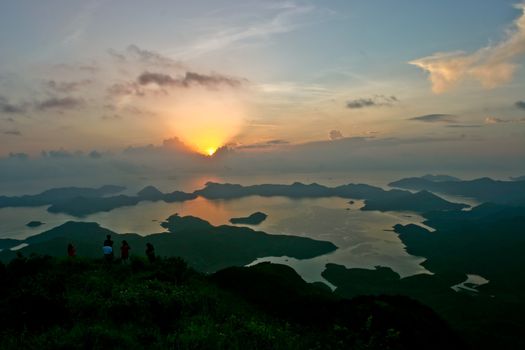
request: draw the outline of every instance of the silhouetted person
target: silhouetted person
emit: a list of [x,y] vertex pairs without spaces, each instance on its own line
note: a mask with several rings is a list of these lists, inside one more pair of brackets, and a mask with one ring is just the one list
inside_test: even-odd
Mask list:
[[151,243],[147,243],[146,246],[146,250],[145,252],[147,257],[149,261],[150,262],[154,262],[156,258],[154,248],[152,244]]
[[112,261],[114,256],[113,249],[113,242],[111,239],[111,235],[107,234],[106,239],[104,242],[103,249],[104,257],[107,262],[111,262]]
[[68,257],[72,258],[76,256],[76,250],[74,246],[70,243],[69,242],[67,249],[67,251]]
[[131,249],[129,245],[125,239],[122,243],[121,248],[120,246],[121,258],[122,262],[127,262],[129,257],[129,250]]

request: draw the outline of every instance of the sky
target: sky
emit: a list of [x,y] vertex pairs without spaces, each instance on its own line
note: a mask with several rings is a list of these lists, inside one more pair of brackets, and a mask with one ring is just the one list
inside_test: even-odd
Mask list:
[[434,157],[447,165],[482,164],[486,168],[503,166],[517,172],[525,170],[525,4],[517,0],[374,0],[278,1],[268,0],[196,1],[80,0],[12,1],[0,0],[0,158],[31,159],[68,155],[98,158],[108,155],[136,154],[146,150],[168,150],[167,154],[205,155],[233,152],[241,158],[287,161],[282,154],[307,162],[334,157],[328,167],[347,161],[373,161],[411,165],[405,159],[422,160]]

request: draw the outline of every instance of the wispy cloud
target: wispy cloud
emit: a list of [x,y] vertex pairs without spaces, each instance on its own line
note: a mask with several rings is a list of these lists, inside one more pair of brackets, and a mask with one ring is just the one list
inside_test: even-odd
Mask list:
[[504,39],[495,44],[484,47],[470,54],[462,52],[436,53],[430,56],[414,60],[409,63],[414,65],[429,73],[429,79],[432,85],[432,90],[436,93],[442,93],[452,88],[464,80],[470,79],[479,82],[484,88],[494,88],[510,81],[513,77],[518,67],[515,61],[525,53],[525,2],[515,6],[523,12],[520,17],[516,20]]
[[96,12],[102,4],[104,0],[91,0],[83,3],[83,6],[76,16],[73,17],[66,28],[68,32],[62,41],[63,45],[70,45],[76,42],[81,39],[92,20]]
[[525,122],[525,118],[517,119],[504,119],[490,116],[485,118],[485,124],[493,124],[512,123],[516,123]]
[[50,80],[45,82],[45,86],[50,89],[56,92],[65,93],[67,93],[78,90],[79,88],[87,86],[93,83],[93,81],[89,79],[84,79],[84,80],[65,82]]
[[376,95],[370,98],[361,98],[347,101],[346,107],[350,109],[359,109],[369,107],[390,106],[400,101],[394,96]]
[[144,49],[134,44],[130,44],[123,52],[112,49],[108,50],[108,52],[114,59],[120,63],[124,63],[135,62],[147,66],[160,67],[165,68],[184,69],[185,65],[181,62],[159,53],[155,51]]
[[273,6],[267,6],[261,10],[272,11],[274,14],[264,21],[220,29],[215,28],[213,31],[182,50],[173,50],[173,54],[184,59],[193,58],[211,52],[227,48],[239,43],[251,40],[265,40],[273,35],[285,33],[295,30],[302,25],[300,19],[303,15],[310,13],[314,10],[314,6],[299,5],[293,2],[286,2],[285,5]]
[[3,131],[4,136],[5,135],[12,136],[21,136],[21,132],[18,130],[5,130],[7,131]]
[[412,121],[417,121],[431,123],[456,123],[457,121],[457,116],[449,114],[427,114],[429,115],[424,115],[411,118],[408,119]]

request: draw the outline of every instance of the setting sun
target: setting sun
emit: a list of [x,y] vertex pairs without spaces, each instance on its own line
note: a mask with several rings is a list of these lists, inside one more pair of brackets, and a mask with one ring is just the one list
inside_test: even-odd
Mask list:
[[217,148],[210,147],[210,149],[209,147],[206,151],[206,154],[209,156],[211,156],[216,152]]

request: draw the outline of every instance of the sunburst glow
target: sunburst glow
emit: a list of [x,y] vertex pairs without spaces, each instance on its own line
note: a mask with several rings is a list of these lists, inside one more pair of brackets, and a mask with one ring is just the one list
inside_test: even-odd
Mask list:
[[211,156],[216,152],[217,148],[211,147],[209,147],[206,151],[207,155],[210,156]]

